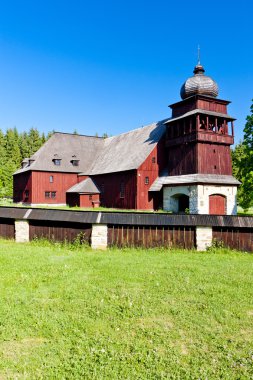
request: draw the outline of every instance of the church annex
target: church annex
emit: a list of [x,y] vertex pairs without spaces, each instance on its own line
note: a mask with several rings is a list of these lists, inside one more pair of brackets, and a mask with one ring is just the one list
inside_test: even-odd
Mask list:
[[232,175],[232,166],[230,148],[234,141],[234,118],[227,113],[229,101],[218,99],[218,86],[213,79],[205,75],[203,66],[199,62],[194,69],[194,75],[186,80],[181,89],[181,101],[170,105],[173,114],[169,118],[132,131],[108,138],[103,138],[56,132],[33,156],[23,161],[22,166],[14,175],[14,202],[20,202],[31,205],[65,205],[85,207],[94,207],[101,206],[127,209],[156,210],[160,208],[174,212],[189,212],[195,214],[236,214],[236,194],[239,183]]

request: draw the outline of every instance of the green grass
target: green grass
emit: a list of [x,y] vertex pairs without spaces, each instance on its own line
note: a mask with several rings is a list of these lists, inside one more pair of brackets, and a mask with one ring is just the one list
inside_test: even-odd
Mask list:
[[[142,212],[149,213],[172,213],[169,211],[167,211],[160,209],[156,211],[151,210],[147,210],[125,209],[116,208],[98,207],[94,208],[90,207],[71,207],[67,205],[66,206],[50,205],[42,205],[36,206],[35,204],[32,208],[53,209],[62,210],[83,211],[92,211],[96,212],[100,211],[105,212],[114,212],[133,213],[131,212],[138,213],[144,213]],[[3,198],[1,199],[0,197],[0,206],[5,207],[14,207],[31,208],[31,206],[27,205],[23,205],[22,203],[15,203],[10,199]]]
[[222,250],[199,253],[193,251],[113,249],[106,252],[92,251],[88,248],[74,250],[69,246],[52,245],[41,242],[26,244],[19,244],[2,240],[0,246],[0,379],[198,379],[253,379],[253,255]]
[[250,209],[245,210],[241,207],[239,205],[238,210],[238,215],[244,215],[253,216],[253,207],[248,208]]

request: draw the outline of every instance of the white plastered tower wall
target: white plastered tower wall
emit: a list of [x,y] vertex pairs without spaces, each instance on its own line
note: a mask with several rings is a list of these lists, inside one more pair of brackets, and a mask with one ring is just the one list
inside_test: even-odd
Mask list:
[[237,186],[229,185],[219,185],[197,184],[194,185],[167,186],[163,187],[163,209],[169,211],[178,212],[178,199],[175,197],[178,195],[183,194],[189,197],[189,210],[190,214],[209,214],[209,196],[216,194],[221,195],[226,197],[226,215],[237,215]]

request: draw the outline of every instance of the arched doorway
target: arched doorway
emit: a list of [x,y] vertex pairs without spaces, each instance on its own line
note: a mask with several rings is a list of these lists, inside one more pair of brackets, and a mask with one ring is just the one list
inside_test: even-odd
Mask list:
[[189,209],[189,196],[188,196],[184,194],[176,194],[171,197],[171,202],[172,206],[173,206],[171,211],[176,212],[183,213],[187,210]]
[[209,214],[212,215],[225,215],[226,213],[226,197],[222,195],[218,194],[214,194],[209,196]]

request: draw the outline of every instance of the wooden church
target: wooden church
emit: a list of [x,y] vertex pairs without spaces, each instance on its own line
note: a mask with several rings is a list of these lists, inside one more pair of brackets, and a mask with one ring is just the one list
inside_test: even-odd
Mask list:
[[116,208],[148,210],[156,210],[160,208],[173,212],[189,212],[193,214],[236,214],[236,194],[239,183],[232,175],[232,166],[230,148],[234,141],[234,118],[227,113],[229,101],[218,99],[218,87],[215,81],[205,74],[203,66],[198,62],[194,69],[194,75],[186,80],[181,89],[181,101],[170,105],[172,112],[171,118],[125,133],[113,137],[103,138],[56,132],[33,156],[23,161],[20,169],[14,173],[14,201],[32,205],[65,205],[85,207],[93,207],[102,206]]

